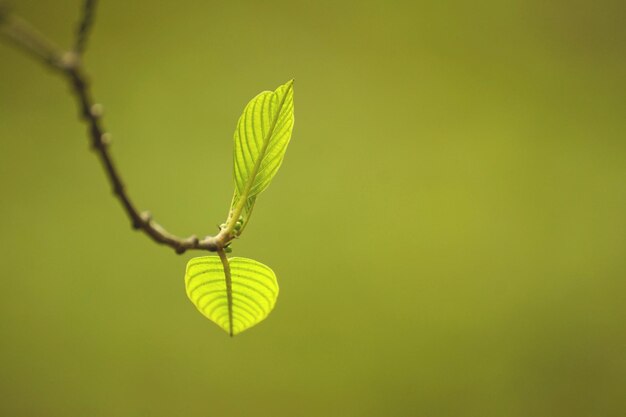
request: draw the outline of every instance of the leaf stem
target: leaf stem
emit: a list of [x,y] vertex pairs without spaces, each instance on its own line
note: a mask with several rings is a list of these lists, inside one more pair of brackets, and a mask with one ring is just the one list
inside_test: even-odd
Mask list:
[[223,266],[226,286],[227,294],[227,298],[229,321],[229,335],[233,338],[233,310],[232,287],[232,282],[230,266],[228,259],[225,252],[223,248],[219,248],[217,251]]

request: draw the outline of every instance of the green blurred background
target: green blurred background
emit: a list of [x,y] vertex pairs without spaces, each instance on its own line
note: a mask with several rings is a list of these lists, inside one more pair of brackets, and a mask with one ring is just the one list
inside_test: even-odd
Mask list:
[[[184,293],[183,274],[186,261],[198,253],[179,256],[131,230],[90,147],[65,81],[5,43],[0,46],[0,416],[357,416],[565,416],[623,416],[626,409],[626,5],[623,1],[274,1],[110,1],[102,2],[86,59],[97,101],[104,103],[106,125],[113,135],[113,152],[134,200],[171,231],[181,235],[214,233],[227,214],[232,190],[232,133],[244,105],[255,95],[295,77],[296,126],[282,171],[259,201],[244,238],[235,244],[235,254],[260,260],[275,269],[282,289],[277,307],[264,323],[232,339],[197,312]],[[13,3],[20,14],[63,45],[70,45],[80,1],[20,0]]]

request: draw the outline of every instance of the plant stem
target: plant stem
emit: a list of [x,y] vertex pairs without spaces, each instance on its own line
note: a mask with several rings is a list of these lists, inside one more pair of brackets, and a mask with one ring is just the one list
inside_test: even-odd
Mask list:
[[82,55],[86,48],[88,37],[95,19],[95,11],[97,3],[97,0],[85,0],[83,4],[82,15],[76,32],[74,50],[77,55]]

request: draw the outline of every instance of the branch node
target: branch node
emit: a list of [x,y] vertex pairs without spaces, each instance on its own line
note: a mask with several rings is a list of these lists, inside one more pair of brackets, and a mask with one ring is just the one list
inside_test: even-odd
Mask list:
[[132,224],[132,228],[136,230],[143,229],[147,226],[149,226],[152,219],[151,214],[146,211],[141,213],[136,217],[133,217]]
[[140,214],[140,217],[143,223],[148,224],[152,221],[152,215],[149,211],[145,211]]
[[176,254],[178,254],[180,255],[185,253],[186,249],[185,247],[181,246],[176,246],[175,249]]
[[110,133],[103,133],[100,138],[100,143],[105,146],[109,146],[112,142],[112,137]]
[[80,56],[76,52],[72,51],[68,51],[62,54],[60,61],[60,64],[62,68],[68,71],[73,71],[77,70],[80,66]]
[[104,110],[102,104],[96,103],[91,106],[90,110],[91,116],[97,119],[101,118],[103,116]]

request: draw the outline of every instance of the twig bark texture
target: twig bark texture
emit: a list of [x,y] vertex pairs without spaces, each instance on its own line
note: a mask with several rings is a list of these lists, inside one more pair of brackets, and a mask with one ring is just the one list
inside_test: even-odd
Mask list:
[[74,46],[71,50],[65,51],[42,35],[28,23],[11,13],[6,6],[0,5],[0,33],[20,49],[30,54],[61,75],[68,81],[79,108],[80,116],[87,125],[92,147],[102,164],[112,188],[115,197],[119,200],[131,222],[133,228],[142,231],[154,241],[172,248],[179,254],[191,249],[217,252],[227,245],[233,237],[223,233],[201,239],[193,235],[185,238],[168,233],[162,226],[153,221],[149,213],[140,211],[130,197],[110,153],[110,137],[104,128],[102,122],[102,107],[92,99],[89,82],[82,64],[82,56],[85,52],[90,31],[93,25],[97,0],[85,0],[80,21],[77,28]]

